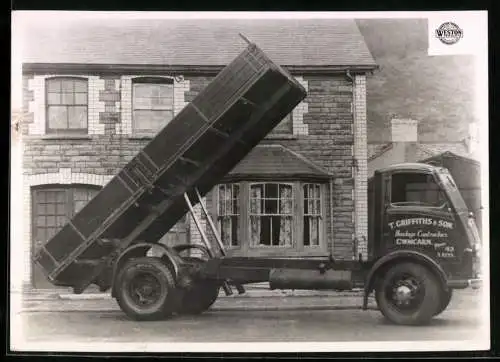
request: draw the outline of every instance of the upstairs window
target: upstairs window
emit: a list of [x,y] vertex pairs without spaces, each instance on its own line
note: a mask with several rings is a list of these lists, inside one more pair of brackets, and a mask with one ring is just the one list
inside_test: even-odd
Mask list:
[[59,133],[63,132],[80,133],[87,133],[88,109],[88,84],[87,79],[58,77],[52,78],[46,80],[47,119],[47,133]]
[[133,129],[134,133],[154,134],[160,130],[171,121],[174,115],[174,85],[172,79],[156,78],[138,78],[133,80],[133,88],[132,92],[133,98]]
[[272,130],[271,134],[276,135],[288,135],[293,133],[292,114],[292,112],[283,118],[283,120]]

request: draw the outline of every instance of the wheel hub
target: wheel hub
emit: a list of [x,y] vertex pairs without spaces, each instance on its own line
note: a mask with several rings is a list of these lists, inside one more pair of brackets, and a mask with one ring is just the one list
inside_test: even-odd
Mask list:
[[417,296],[419,293],[419,283],[412,278],[408,278],[401,279],[394,284],[392,291],[392,296],[393,302],[397,305],[401,307],[408,307],[416,302]]
[[159,297],[159,291],[161,288],[157,280],[148,276],[143,276],[136,279],[134,284],[132,282],[131,294],[136,297],[136,301],[141,305],[149,305],[155,303]]
[[402,303],[407,302],[411,299],[412,295],[412,290],[408,286],[404,285],[397,287],[395,293],[395,298],[397,301]]

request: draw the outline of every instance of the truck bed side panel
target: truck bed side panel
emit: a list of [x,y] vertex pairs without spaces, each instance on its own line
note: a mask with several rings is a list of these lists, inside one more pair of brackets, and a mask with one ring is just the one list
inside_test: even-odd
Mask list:
[[[54,284],[72,286],[81,285],[87,276],[92,274],[92,265],[86,262],[85,269],[77,266],[82,259],[99,261],[108,257],[132,239],[156,242],[188,211],[182,199],[185,192],[192,193],[197,187],[203,196],[279,123],[306,96],[306,92],[298,82],[274,63],[255,45],[251,44],[215,77],[213,81],[203,90],[180,112],[83,208],[39,251],[35,258]],[[118,247],[102,246],[101,239],[118,239],[124,241]]]

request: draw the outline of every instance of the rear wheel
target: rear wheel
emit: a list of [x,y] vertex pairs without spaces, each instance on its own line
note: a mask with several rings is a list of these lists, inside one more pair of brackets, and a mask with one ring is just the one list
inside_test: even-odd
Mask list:
[[[213,280],[200,279],[198,280],[192,280],[190,284],[179,291],[181,293],[179,306],[177,312],[180,314],[186,314],[190,315],[201,314],[210,308],[215,302],[218,297],[220,289],[220,283]],[[192,263],[196,264],[200,264],[204,262],[204,260],[197,258],[190,258]]]
[[172,273],[165,263],[159,258],[151,257],[141,257],[139,258],[133,258],[125,262],[118,272],[116,283],[116,299],[121,309],[131,318],[137,320],[158,320],[163,319],[171,315],[175,309],[177,298],[177,292],[175,286],[175,281]]
[[200,281],[195,283],[191,288],[182,291],[181,302],[179,306],[178,313],[191,315],[200,314],[208,310],[215,302],[219,294],[220,287],[217,283],[210,281]]
[[447,291],[443,291],[441,294],[441,297],[439,307],[437,311],[434,315],[435,316],[436,316],[442,313],[448,306],[452,298],[453,292],[452,288]]
[[428,323],[435,314],[440,305],[440,284],[433,273],[427,267],[414,263],[401,263],[393,266],[383,275],[377,284],[375,293],[378,306],[383,315],[393,323],[403,325],[419,325]]

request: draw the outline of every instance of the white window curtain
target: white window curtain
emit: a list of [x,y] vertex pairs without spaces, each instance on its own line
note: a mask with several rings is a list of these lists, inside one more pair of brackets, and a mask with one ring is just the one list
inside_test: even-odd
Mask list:
[[261,221],[260,216],[262,213],[262,191],[263,185],[252,185],[250,189],[250,234],[251,244],[255,246],[260,245],[261,225]]
[[280,208],[279,213],[281,214],[280,221],[279,246],[292,246],[292,206],[293,202],[292,197],[292,187],[289,185],[280,185]]

